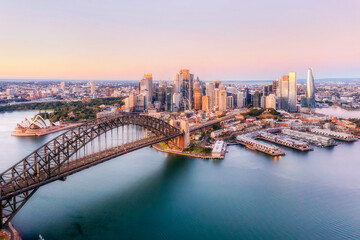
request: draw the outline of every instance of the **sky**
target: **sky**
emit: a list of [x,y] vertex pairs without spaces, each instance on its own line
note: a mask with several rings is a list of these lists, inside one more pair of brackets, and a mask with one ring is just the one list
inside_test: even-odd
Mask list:
[[145,72],[152,72],[154,80],[172,80],[174,74],[181,68],[187,68],[201,79],[206,80],[270,80],[275,79],[294,70],[299,78],[305,78],[308,66],[313,68],[315,78],[360,78],[360,1],[356,0],[187,0],[33,0],[0,0],[0,78],[50,79],[140,80]]

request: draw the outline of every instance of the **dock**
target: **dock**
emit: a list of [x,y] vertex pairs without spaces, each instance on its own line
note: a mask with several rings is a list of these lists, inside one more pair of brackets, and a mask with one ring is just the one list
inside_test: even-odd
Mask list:
[[256,138],[256,135],[252,134],[247,134],[243,135],[239,135],[236,137],[236,141],[240,144],[241,144],[252,150],[259,151],[272,156],[279,156],[284,155],[286,154],[282,151],[277,146],[265,143],[254,139],[255,136]]
[[286,135],[292,138],[300,140],[304,140],[319,146],[326,147],[338,145],[334,139],[327,137],[314,134],[305,132],[297,131],[289,129],[282,129],[282,134]]
[[338,132],[328,129],[312,128],[310,131],[315,134],[329,137],[333,138],[337,140],[349,142],[357,141],[357,138],[354,137],[354,135],[342,132]]
[[312,151],[313,149],[308,143],[301,141],[292,139],[284,136],[276,135],[271,133],[265,132],[261,132],[255,137],[258,139],[260,139],[274,143],[287,147],[295,149],[301,151]]

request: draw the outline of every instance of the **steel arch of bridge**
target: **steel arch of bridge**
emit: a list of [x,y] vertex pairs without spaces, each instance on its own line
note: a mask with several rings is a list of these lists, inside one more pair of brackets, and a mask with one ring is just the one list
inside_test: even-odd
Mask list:
[[[69,175],[123,154],[160,142],[176,139],[182,135],[181,131],[162,120],[145,115],[133,114],[124,114],[92,120],[69,130],[48,142],[11,167],[0,175],[0,199],[1,203],[0,208],[0,228],[9,222],[20,209],[35,192],[41,186],[57,180],[62,179]],[[70,158],[87,144],[107,132],[127,125],[135,125],[143,127],[153,133],[152,136],[130,142],[117,147],[95,153],[78,159],[73,160]]]

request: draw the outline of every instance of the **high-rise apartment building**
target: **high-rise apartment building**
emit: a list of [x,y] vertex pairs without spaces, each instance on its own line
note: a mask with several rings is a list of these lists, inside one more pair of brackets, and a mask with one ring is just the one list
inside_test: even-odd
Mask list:
[[234,107],[234,100],[233,96],[227,96],[226,101],[227,109],[233,109]]
[[219,88],[215,88],[214,91],[214,104],[213,109],[218,110],[219,108],[219,104],[220,92]]
[[278,91],[280,95],[278,96],[279,98],[279,109],[281,109],[287,111],[289,110],[289,76],[287,75],[283,76],[279,79],[279,85],[278,83],[279,88]]
[[180,111],[181,107],[181,94],[179,93],[174,93],[173,96],[173,107],[172,111],[175,112],[176,112]]
[[279,109],[291,112],[296,112],[297,110],[297,89],[296,76],[295,72],[290,72],[289,75],[282,76],[276,83],[275,87],[276,89],[276,96],[278,100],[278,109]]
[[268,94],[270,95],[266,96],[266,100],[265,103],[266,101],[265,105],[266,103],[266,108],[272,108],[276,110],[276,98],[275,94]]
[[60,89],[64,91],[65,89],[65,82],[61,82],[60,85]]
[[153,89],[152,82],[152,74],[150,73],[146,73],[143,78],[140,82],[140,94],[144,95],[145,97],[145,108],[147,109],[152,102]]
[[90,81],[89,83],[90,87],[90,94],[92,95],[96,93],[95,90],[95,85],[94,81]]
[[290,72],[289,75],[289,107],[288,111],[291,112],[296,112],[297,110],[297,88],[296,77],[296,73],[294,72]]
[[193,83],[194,75],[192,74],[190,74],[190,70],[188,69],[182,69],[179,71],[180,89],[181,94],[182,92],[183,102],[183,106],[184,110],[188,110],[192,109],[193,105]]
[[241,108],[243,108],[245,105],[245,101],[244,92],[241,91],[241,92],[236,93],[237,101],[236,100],[237,104],[236,107]]
[[313,70],[314,69],[310,68],[308,70],[306,82],[306,98],[308,107],[313,108],[316,106],[315,99],[315,86],[314,81]]
[[174,75],[173,85],[174,84],[173,92],[176,93],[180,92],[180,83],[179,74],[177,73],[175,74]]
[[205,111],[209,111],[210,107],[209,109],[210,100],[209,102],[209,96],[203,96],[202,99],[202,110]]
[[173,111],[173,86],[167,86],[166,93],[166,111],[171,111],[169,112]]
[[200,82],[195,82],[194,85],[194,109],[196,110],[200,110],[202,109],[201,104],[202,106],[202,94],[200,84]]
[[219,111],[226,111],[227,105],[227,92],[224,90],[220,90],[219,93]]
[[214,83],[210,82],[207,82],[206,85],[206,96],[210,97],[209,98],[209,109],[211,109],[211,111],[214,107]]
[[219,87],[221,83],[221,81],[219,80],[215,80],[214,83],[214,88],[219,88]]
[[261,91],[256,91],[253,95],[253,101],[252,99],[253,105],[253,107],[256,108],[260,108],[261,106]]

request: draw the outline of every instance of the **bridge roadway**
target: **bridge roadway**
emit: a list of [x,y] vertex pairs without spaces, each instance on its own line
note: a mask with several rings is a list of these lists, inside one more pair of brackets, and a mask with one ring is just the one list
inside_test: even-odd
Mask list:
[[196,131],[201,129],[204,128],[212,126],[215,124],[219,123],[223,121],[229,120],[235,118],[235,116],[238,114],[232,113],[220,118],[216,119],[205,122],[201,124],[198,124],[194,126],[190,127],[190,133],[196,132]]
[[[133,114],[124,114],[93,120],[85,123],[75,128],[69,130],[46,143],[4,172],[0,174],[0,229],[9,222],[39,187],[57,180],[62,180],[69,175],[129,152],[161,142],[174,140],[177,144],[181,144],[182,140],[177,138],[183,135],[181,131],[162,120],[148,116]],[[129,134],[127,130],[127,142],[117,146],[104,149],[101,149],[100,145],[101,137],[105,137],[106,144],[107,132],[112,136],[113,130],[122,127],[132,125],[141,126],[152,133],[146,137],[139,140],[136,130]],[[85,147],[96,139],[100,142],[97,151],[92,150],[91,154],[86,154]],[[84,150],[84,156],[78,156],[82,150]],[[115,134],[119,134],[117,130]],[[122,130],[122,138],[124,137]]]
[[[42,171],[36,176],[33,177],[36,179],[29,178],[16,182],[16,188],[15,185],[10,185],[6,186],[1,189],[1,198],[8,198],[30,190],[35,189],[39,187],[49,183],[57,180],[62,179],[67,176],[85,169],[108,160],[128,153],[129,152],[164,141],[169,140],[169,137],[158,137],[154,136],[124,144],[120,146],[109,148],[105,150],[74,160],[64,164],[60,170],[62,172],[55,172],[55,176],[50,178],[46,172]],[[20,190],[15,190],[20,188]]]

